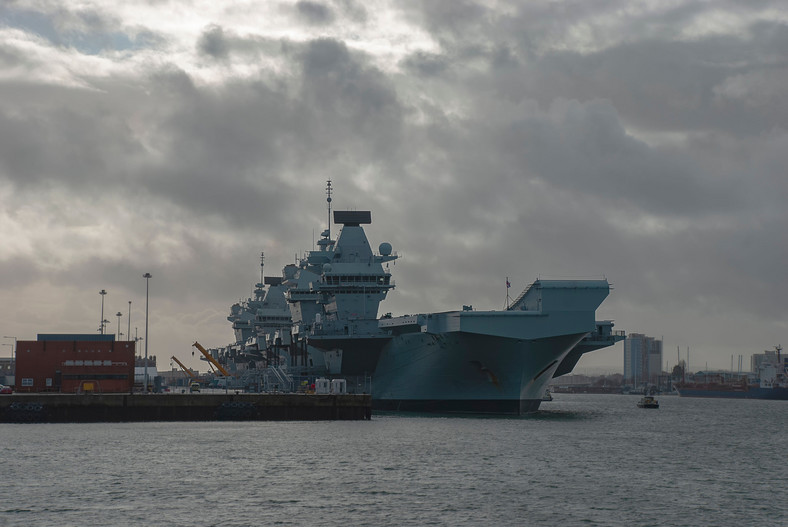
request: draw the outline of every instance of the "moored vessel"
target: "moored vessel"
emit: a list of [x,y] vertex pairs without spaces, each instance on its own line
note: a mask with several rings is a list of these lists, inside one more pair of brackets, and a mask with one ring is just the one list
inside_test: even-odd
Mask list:
[[[348,393],[372,392],[372,406],[378,410],[512,414],[517,415],[538,410],[551,378],[570,372],[582,355],[622,340],[624,333],[612,332],[613,321],[595,321],[595,311],[610,292],[608,280],[536,280],[510,305],[501,311],[475,310],[470,305],[454,311],[378,317],[379,305],[395,286],[388,265],[399,257],[388,242],[381,243],[374,253],[363,228],[372,221],[371,211],[333,211],[333,222],[341,227],[335,240],[331,235],[331,180],[327,184],[329,226],[322,233],[316,249],[307,252],[297,263],[285,267],[280,287],[289,307],[289,334],[277,331],[278,339],[267,339],[267,349],[303,350],[310,357],[322,356],[325,376],[346,378]],[[236,347],[253,356],[255,332],[249,330],[255,326],[257,342],[267,332],[246,313],[258,308],[251,299],[244,305],[236,304],[230,318],[237,335]]]
[[[324,351],[328,373],[343,376],[369,376],[372,380],[373,407],[384,410],[521,414],[537,410],[550,380],[558,372],[569,372],[582,354],[614,343],[621,338],[612,333],[612,321],[595,321],[595,311],[609,293],[608,280],[536,280],[504,311],[478,311],[467,305],[461,310],[377,318],[379,304],[394,286],[387,264],[398,257],[388,242],[380,244],[378,253],[373,253],[362,226],[372,222],[370,211],[335,211],[333,220],[342,227],[335,242],[330,236],[330,229],[326,230],[317,250],[309,252],[294,275],[294,285],[304,272],[310,279],[310,298],[304,299],[305,288],[295,285],[287,293],[299,334],[305,334],[309,345]],[[582,342],[585,347],[573,352]],[[329,218],[331,202],[329,181]],[[303,315],[312,312],[312,319]]]
[[677,392],[681,397],[727,398],[753,399],[788,400],[788,365],[781,353],[782,347],[777,345],[773,351],[767,351],[761,355],[764,359],[758,363],[755,372],[745,373],[719,372],[697,372],[688,379],[679,382],[674,385]]
[[754,399],[781,400],[788,400],[788,386],[781,386],[763,387],[753,384],[749,384],[745,381],[737,382],[724,381],[720,382],[702,382],[691,381],[676,384],[675,388],[680,397],[727,398]]

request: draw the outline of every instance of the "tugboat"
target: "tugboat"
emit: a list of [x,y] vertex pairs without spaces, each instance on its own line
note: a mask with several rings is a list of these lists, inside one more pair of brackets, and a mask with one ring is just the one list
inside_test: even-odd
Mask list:
[[644,396],[638,401],[637,406],[640,408],[659,408],[659,404],[656,398],[649,396]]

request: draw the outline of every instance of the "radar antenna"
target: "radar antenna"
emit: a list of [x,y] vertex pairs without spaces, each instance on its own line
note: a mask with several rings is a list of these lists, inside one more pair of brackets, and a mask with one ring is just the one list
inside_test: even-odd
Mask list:
[[327,197],[328,219],[328,229],[327,227],[328,235],[328,239],[332,238],[331,237],[330,231],[331,219],[331,205],[332,199],[331,195],[332,191],[332,181],[328,178],[326,187]]

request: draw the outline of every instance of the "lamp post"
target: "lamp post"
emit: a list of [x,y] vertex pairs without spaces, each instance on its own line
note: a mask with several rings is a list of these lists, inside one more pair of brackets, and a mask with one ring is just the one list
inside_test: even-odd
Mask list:
[[143,276],[146,280],[146,305],[145,328],[145,352],[144,375],[144,393],[147,394],[148,392],[148,340],[149,342],[148,333],[148,325],[149,303],[149,279],[153,276],[149,273],[145,273]]
[[105,321],[104,316],[104,297],[107,293],[106,290],[102,289],[99,293],[101,296],[101,319],[100,326],[99,330],[102,335],[104,334]]
[[122,314],[119,310],[116,314],[116,315],[118,318],[118,331],[117,340],[120,340],[120,334],[121,336],[120,329],[120,322],[122,315]]
[[128,304],[129,304],[128,315],[128,323],[127,332],[126,337],[127,335],[127,340],[131,340],[130,327],[130,321],[131,305],[132,303],[129,299]]
[[135,348],[135,380],[136,378],[136,368],[137,360],[138,356],[137,353],[139,349],[139,345],[140,341],[144,340],[144,338],[138,336],[138,328],[135,327],[135,335],[134,339],[135,345],[134,350]]

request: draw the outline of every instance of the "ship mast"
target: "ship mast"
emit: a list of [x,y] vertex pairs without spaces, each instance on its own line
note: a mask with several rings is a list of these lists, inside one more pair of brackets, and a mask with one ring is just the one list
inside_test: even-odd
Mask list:
[[265,251],[260,251],[260,287],[264,287],[261,285],[265,283],[265,279],[263,277],[263,266],[265,263]]
[[328,235],[328,239],[332,238],[331,237],[330,231],[331,219],[331,204],[332,200],[331,196],[332,188],[332,181],[328,178],[326,187],[327,197],[328,221],[328,229],[327,227]]

